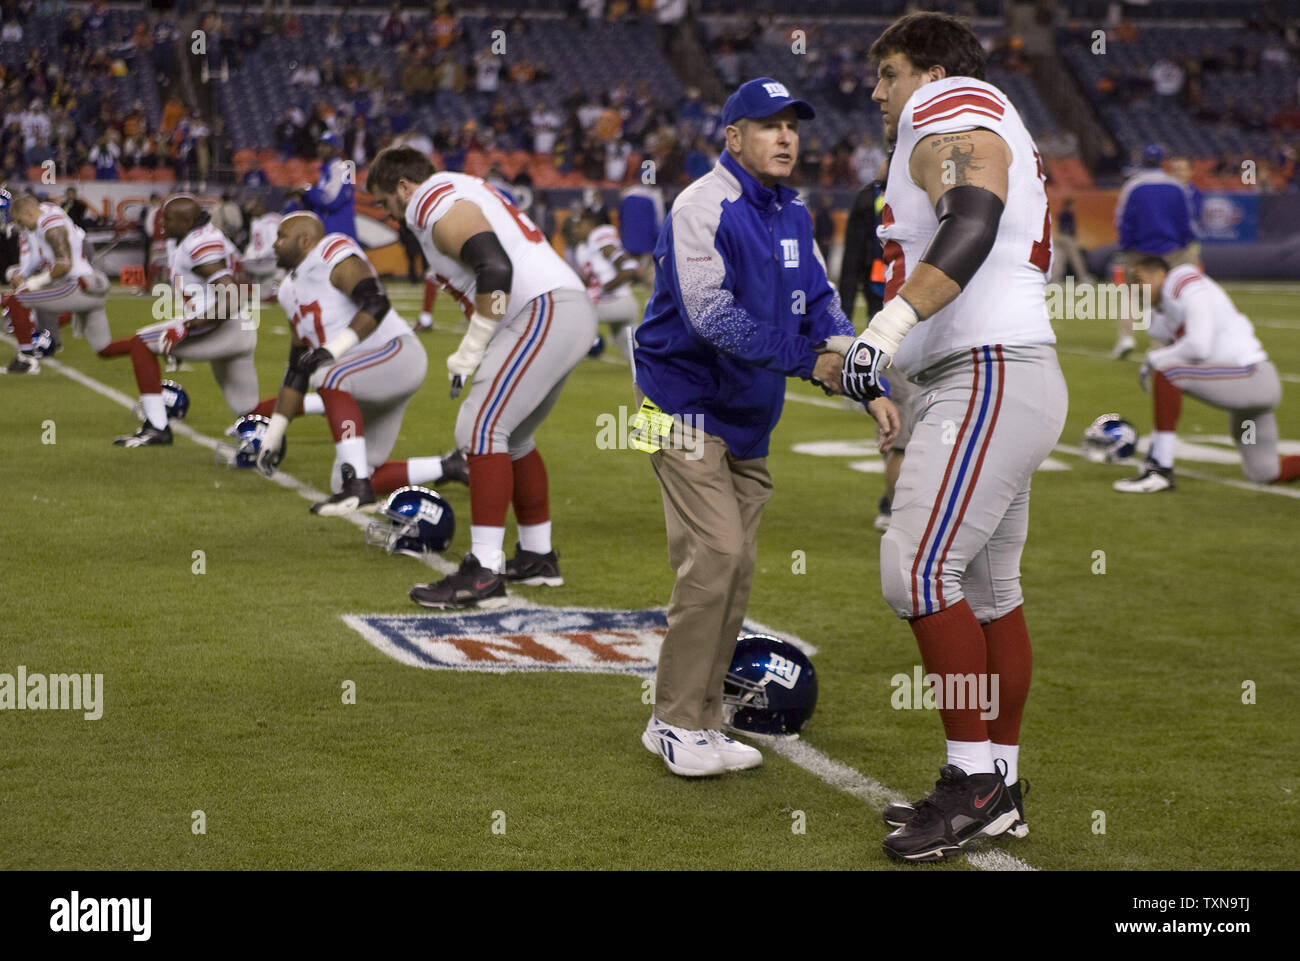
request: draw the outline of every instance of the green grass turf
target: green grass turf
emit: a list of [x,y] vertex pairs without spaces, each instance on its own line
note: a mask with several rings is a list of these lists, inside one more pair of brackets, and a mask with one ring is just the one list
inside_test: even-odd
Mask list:
[[[103,673],[105,716],[91,723],[72,712],[0,712],[0,868],[888,868],[877,811],[770,752],[762,769],[696,783],[672,777],[638,743],[646,715],[639,677],[541,673],[501,675],[416,670],[385,657],[339,620],[342,613],[415,613],[405,591],[431,574],[415,561],[366,549],[355,526],[309,516],[304,499],[253,474],[214,467],[209,451],[179,436],[174,448],[125,451],[108,442],[134,425],[126,410],[49,369],[36,378],[0,378],[1,475],[9,500],[0,555],[0,671]],[[1131,470],[1058,455],[1071,469],[1037,474],[1023,574],[1036,663],[1022,752],[1031,836],[993,843],[1037,868],[1290,868],[1296,857],[1300,602],[1292,585],[1300,506],[1292,499],[1181,477],[1176,494],[1149,498],[1114,495],[1109,482]],[[750,616],[817,644],[822,700],[804,738],[819,750],[913,797],[930,787],[943,756],[937,715],[890,709],[890,677],[919,663],[913,637],[880,600],[874,516],[881,478],[848,470],[849,459],[794,454],[797,441],[863,439],[864,416],[792,401],[774,437],[770,467],[777,487],[762,526]],[[584,361],[541,432],[567,586],[518,590],[542,603],[617,608],[662,606],[671,588],[657,485],[641,454],[596,448],[597,416],[632,402],[626,367]],[[1104,359],[1114,335],[1109,322],[1075,321],[1057,325],[1072,404],[1063,442],[1073,445],[1090,419],[1113,408],[1149,431],[1149,398],[1136,388],[1136,363]],[[449,299],[439,299],[428,383],[410,406],[395,456],[437,453],[451,447],[454,413],[440,370],[459,335]],[[1282,372],[1300,374],[1300,290],[1231,287]],[[324,489],[333,448],[318,418],[291,427],[286,471]],[[215,437],[232,421],[205,366],[178,376],[192,396],[189,426]],[[264,394],[278,385],[288,344],[278,307],[266,312],[257,357]],[[130,360],[102,362],[69,337],[59,360],[134,396]],[[117,298],[109,309],[117,336],[149,321],[147,300]],[[1224,433],[1224,414],[1188,400],[1180,433]],[[1300,439],[1299,386],[1284,382],[1281,436]],[[468,495],[454,486],[444,491],[459,513],[458,551],[467,545]],[[1237,466],[1186,464],[1215,478],[1241,479]],[[1258,704],[1241,704],[1244,680],[1258,684]],[[342,681],[356,682],[357,704],[342,704]],[[206,813],[207,835],[191,833],[194,810]],[[807,574],[791,573],[795,550],[806,551]],[[54,421],[58,442],[41,444],[43,422]],[[806,834],[791,832],[793,811],[806,812]],[[793,383],[790,394],[821,401],[811,386]],[[1106,551],[1106,574],[1091,573],[1095,550]],[[192,574],[193,551],[205,551],[206,574]],[[505,834],[491,833],[494,811],[505,812]],[[1093,833],[1094,811],[1105,811],[1106,834]],[[408,307],[415,290],[393,285]]]

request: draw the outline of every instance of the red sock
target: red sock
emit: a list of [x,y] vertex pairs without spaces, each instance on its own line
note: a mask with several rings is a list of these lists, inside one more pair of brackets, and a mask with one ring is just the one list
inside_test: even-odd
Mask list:
[[269,418],[274,412],[277,404],[277,397],[273,396],[259,402],[249,413],[264,416]]
[[364,436],[364,421],[358,405],[352,395],[346,391],[335,389],[324,388],[319,391],[335,442]]
[[396,460],[386,462],[373,471],[370,479],[373,490],[378,495],[385,495],[410,484],[406,460]]
[[468,455],[470,499],[471,503],[471,523],[477,526],[504,527],[513,489],[513,465],[508,453]]
[[141,395],[161,393],[162,387],[161,369],[156,357],[139,336],[133,336],[113,341],[100,351],[99,355],[105,359],[130,353],[138,390]]
[[423,311],[427,313],[431,312],[438,292],[438,286],[436,282],[426,277],[424,283],[424,288]]
[[1154,389],[1155,430],[1160,431],[1175,431],[1181,410],[1182,391],[1162,373],[1157,371],[1154,375]]
[[1269,483],[1285,483],[1300,477],[1300,455],[1289,455],[1280,457],[1279,462],[1280,474]]
[[513,462],[513,504],[517,522],[526,525],[543,523],[550,520],[549,509],[548,476],[539,450],[535,448],[525,456]]
[[57,317],[57,322],[60,327],[71,323],[72,316],[70,312],[59,313]]
[[1032,650],[1023,613],[1023,606],[1019,606],[1007,614],[982,626],[986,644],[987,670],[998,679],[998,716],[987,721],[987,731],[995,743],[1013,745],[1019,743],[1019,729],[1029,689],[1032,670]]
[[[943,687],[947,687],[947,676],[974,674],[977,679],[987,671],[987,656],[985,635],[967,601],[963,598],[959,603],[933,614],[911,620],[910,625],[916,638],[926,672],[944,678]],[[980,706],[976,703],[961,709],[943,707],[940,711],[946,738],[951,741],[980,742],[989,740],[988,723],[980,717]]]
[[7,294],[0,302],[8,311],[15,335],[21,348],[31,346],[34,329],[31,320],[29,309],[19,301],[15,294]]

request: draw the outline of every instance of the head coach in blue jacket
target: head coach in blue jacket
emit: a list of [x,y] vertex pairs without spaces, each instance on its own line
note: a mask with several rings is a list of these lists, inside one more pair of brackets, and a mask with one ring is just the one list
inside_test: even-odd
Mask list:
[[[746,610],[754,570],[758,524],[773,485],[765,464],[770,435],[781,415],[787,376],[811,380],[838,394],[843,348],[856,332],[844,314],[815,243],[811,216],[794,190],[779,183],[793,173],[798,159],[799,121],[815,117],[813,108],[770,77],[745,82],[727,101],[722,115],[727,145],[717,166],[679,194],[655,246],[655,289],[635,338],[636,384],[643,398],[633,442],[650,455],[663,495],[670,561],[676,572],[656,682],[656,706],[641,741],[676,774],[698,777],[760,765],[762,754],[721,734],[723,681]],[[887,439],[897,427],[897,415],[885,397],[870,408]]]

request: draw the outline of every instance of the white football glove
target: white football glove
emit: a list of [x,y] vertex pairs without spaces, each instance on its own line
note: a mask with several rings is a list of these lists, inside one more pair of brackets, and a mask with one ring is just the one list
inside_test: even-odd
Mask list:
[[450,397],[454,399],[458,397],[481,363],[489,343],[498,326],[498,322],[475,311],[470,319],[469,327],[455,353],[448,357],[447,364],[451,386]]
[[34,292],[42,289],[48,285],[51,281],[51,272],[47,270],[27,278],[23,285],[26,290]]

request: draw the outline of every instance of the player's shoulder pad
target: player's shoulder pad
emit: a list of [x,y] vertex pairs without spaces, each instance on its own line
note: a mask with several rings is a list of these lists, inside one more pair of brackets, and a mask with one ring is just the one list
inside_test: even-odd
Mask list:
[[179,246],[182,253],[196,266],[225,258],[227,254],[227,238],[215,225],[207,223],[189,232],[182,240]]
[[447,172],[440,172],[435,174],[421,184],[412,195],[407,207],[407,223],[415,230],[428,229],[442,217],[458,197],[457,185]]
[[1176,302],[1184,292],[1198,285],[1198,282],[1205,279],[1205,275],[1196,267],[1192,265],[1181,265],[1171,269],[1165,278],[1162,295]]
[[351,256],[359,256],[364,257],[364,253],[356,242],[349,236],[339,233],[332,233],[326,235],[320,242],[317,248],[322,261],[331,269],[344,260]]
[[42,211],[37,226],[37,231],[47,231],[55,227],[67,227],[71,221],[62,209],[49,204],[41,204]]
[[903,123],[912,127],[918,139],[932,134],[956,132],[974,127],[999,128],[1010,105],[1005,95],[996,86],[970,77],[953,76],[924,85],[913,93],[903,111]]
[[594,248],[599,249],[612,244],[618,246],[621,242],[617,229],[612,225],[606,224],[595,228],[590,234],[587,242]]

